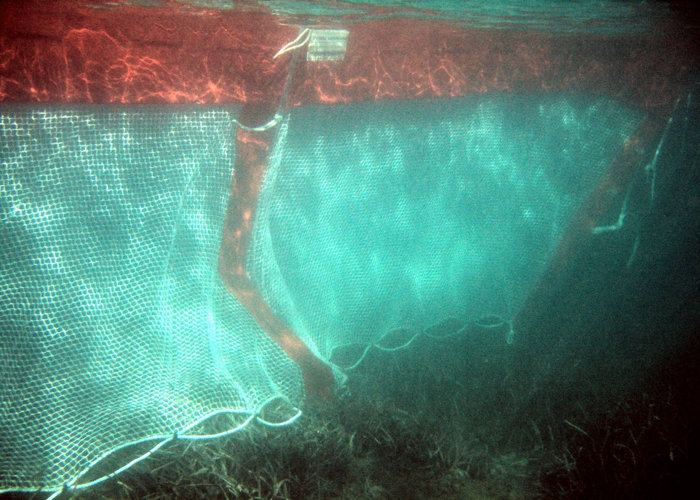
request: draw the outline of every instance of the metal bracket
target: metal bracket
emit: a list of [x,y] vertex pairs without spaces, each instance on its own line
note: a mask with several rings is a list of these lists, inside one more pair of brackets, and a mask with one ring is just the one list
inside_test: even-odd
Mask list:
[[342,61],[345,56],[348,36],[349,32],[344,29],[312,29],[311,32],[306,56],[308,61]]

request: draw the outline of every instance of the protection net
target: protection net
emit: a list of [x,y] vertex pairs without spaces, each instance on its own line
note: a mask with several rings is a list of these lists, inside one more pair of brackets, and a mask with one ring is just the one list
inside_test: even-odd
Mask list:
[[634,175],[654,198],[656,163],[695,62],[692,41],[674,32],[666,7],[618,2],[466,2],[271,2],[211,0],[148,2],[6,0],[0,3],[0,235],[0,491],[83,489],[127,468],[174,439],[206,439],[239,430],[254,420],[279,426],[295,420],[306,396],[330,394],[372,349],[399,350],[423,335],[441,338],[489,329],[488,338],[527,345],[526,333],[538,306],[546,309],[552,282],[582,241],[597,233],[621,228]]
[[2,231],[0,242],[0,402],[0,489],[58,489],[74,483],[80,473],[108,452],[132,443],[173,438],[174,433],[184,434],[203,417],[222,411],[241,416],[238,420],[257,414],[270,399],[281,398],[297,403],[303,392],[298,368],[260,328],[218,280],[216,265],[232,170],[234,110],[166,110],[155,108],[5,108],[0,113],[0,216]]
[[531,96],[501,95],[438,100],[352,104],[345,106],[308,106],[292,109],[282,125],[262,188],[247,269],[268,304],[324,359],[330,359],[343,366],[355,366],[369,345],[381,344],[382,337],[394,331],[403,343],[449,319],[454,334],[468,324],[497,325],[510,322],[536,284],[571,218],[599,182],[624,142],[640,123],[642,113],[603,97],[567,95]]
[[[223,411],[242,416],[231,428],[258,414],[272,399],[298,406],[304,392],[301,371],[224,286],[216,268],[235,155],[236,109],[215,109],[5,107],[0,116],[2,144],[0,297],[2,340],[0,344],[0,490],[75,487],[83,472],[105,455],[128,444],[191,437],[198,421]],[[446,320],[457,320],[456,334],[464,324],[511,320],[542,274],[571,217],[595,187],[643,116],[639,111],[604,97],[563,94],[544,96],[498,96],[303,107],[288,110],[277,132],[257,203],[246,265],[248,274],[267,304],[323,360],[346,368],[358,363],[366,350],[397,330],[416,335]]]

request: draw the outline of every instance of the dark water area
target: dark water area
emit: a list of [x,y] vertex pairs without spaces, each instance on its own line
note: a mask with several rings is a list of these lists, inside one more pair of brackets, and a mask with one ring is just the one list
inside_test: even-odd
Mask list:
[[[546,410],[547,400],[564,415],[578,393],[579,417],[598,434],[584,445],[591,452],[600,454],[600,463],[590,456],[591,474],[583,480],[597,494],[615,495],[609,490],[617,479],[606,475],[624,460],[613,451],[604,461],[605,446],[635,454],[637,488],[625,494],[638,498],[659,498],[692,488],[692,473],[698,466],[698,418],[700,414],[699,383],[700,280],[698,250],[700,246],[700,182],[697,127],[699,106],[689,96],[684,110],[681,102],[659,161],[656,198],[641,203],[632,226],[637,234],[618,234],[594,239],[580,254],[554,299],[528,330],[527,337],[532,343],[521,348],[531,380],[528,408],[541,416]],[[609,436],[626,427],[632,443],[613,443]],[[632,262],[627,263],[637,238],[639,242]],[[643,439],[632,438],[636,431],[645,434]]]

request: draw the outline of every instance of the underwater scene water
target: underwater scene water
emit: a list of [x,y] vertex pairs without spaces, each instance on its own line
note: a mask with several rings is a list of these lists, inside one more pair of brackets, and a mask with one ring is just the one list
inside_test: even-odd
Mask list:
[[686,498],[700,466],[700,81],[698,70],[698,17],[680,2],[230,1],[8,1],[0,10],[0,83],[0,500],[39,498],[491,499]]

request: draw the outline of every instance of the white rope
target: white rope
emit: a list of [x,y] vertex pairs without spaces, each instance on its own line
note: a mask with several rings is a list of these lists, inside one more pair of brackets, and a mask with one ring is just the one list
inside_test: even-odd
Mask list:
[[[424,336],[433,339],[440,339],[454,337],[464,333],[470,327],[492,330],[509,326],[505,336],[505,341],[507,345],[513,345],[515,334],[512,322],[513,321],[498,317],[492,316],[478,319],[470,323],[466,323],[459,329],[447,335],[432,335],[428,331],[447,320],[456,320],[456,318],[448,318],[412,335],[408,341],[398,346],[392,347],[385,347],[380,344],[385,338],[396,330],[392,330],[386,333],[376,342],[367,344],[364,348],[362,353],[355,362],[348,366],[344,367],[335,363],[341,370],[350,371],[360,365],[372,348],[385,352],[395,352],[406,348],[412,344],[419,336]],[[493,319],[497,321],[485,321],[488,319]]]
[[665,141],[672,123],[673,123],[673,117],[679,104],[681,98],[680,95],[677,99],[658,145],[651,163],[646,166],[645,169],[648,175],[651,175],[651,200],[655,200],[655,192],[657,169],[656,167],[660,151]]
[[[297,420],[302,414],[301,410],[292,405],[286,397],[280,395],[276,395],[264,401],[257,412],[253,413],[232,409],[221,409],[203,416],[169,436],[154,436],[127,443],[104,453],[90,463],[70,481],[65,484],[63,489],[55,491],[47,500],[52,500],[62,493],[90,488],[116,476],[148,458],[167,444],[176,440],[197,441],[217,439],[240,431],[250,424],[253,420],[270,427],[282,427],[290,424]],[[123,449],[157,439],[161,440],[157,444],[141,455],[137,457],[110,473],[88,482],[77,484],[80,479],[107,457]],[[218,433],[189,435],[185,434],[212,417],[223,414],[238,415],[248,415],[243,422],[232,428]],[[280,422],[271,422],[259,416],[266,406],[276,400],[288,402],[295,413],[289,418]]]
[[244,130],[249,131],[258,132],[265,131],[276,126],[282,119],[282,116],[278,111],[271,120],[264,124],[259,126],[247,126],[235,119],[232,120],[236,125]]
[[[287,95],[294,67],[294,60],[292,60],[280,103],[277,111],[273,117],[267,123],[257,126],[248,126],[235,119],[232,120],[237,126],[244,130],[254,132],[262,132],[271,129],[279,124],[283,117],[282,113]],[[304,28],[295,39],[284,45],[272,58],[275,59],[284,54],[297,49],[307,44],[310,40],[311,32],[310,28]]]
[[304,28],[295,39],[289,42],[279,49],[277,53],[273,57],[273,59],[277,59],[280,56],[286,53],[297,49],[305,45],[309,42],[311,34],[311,30],[308,28]]

